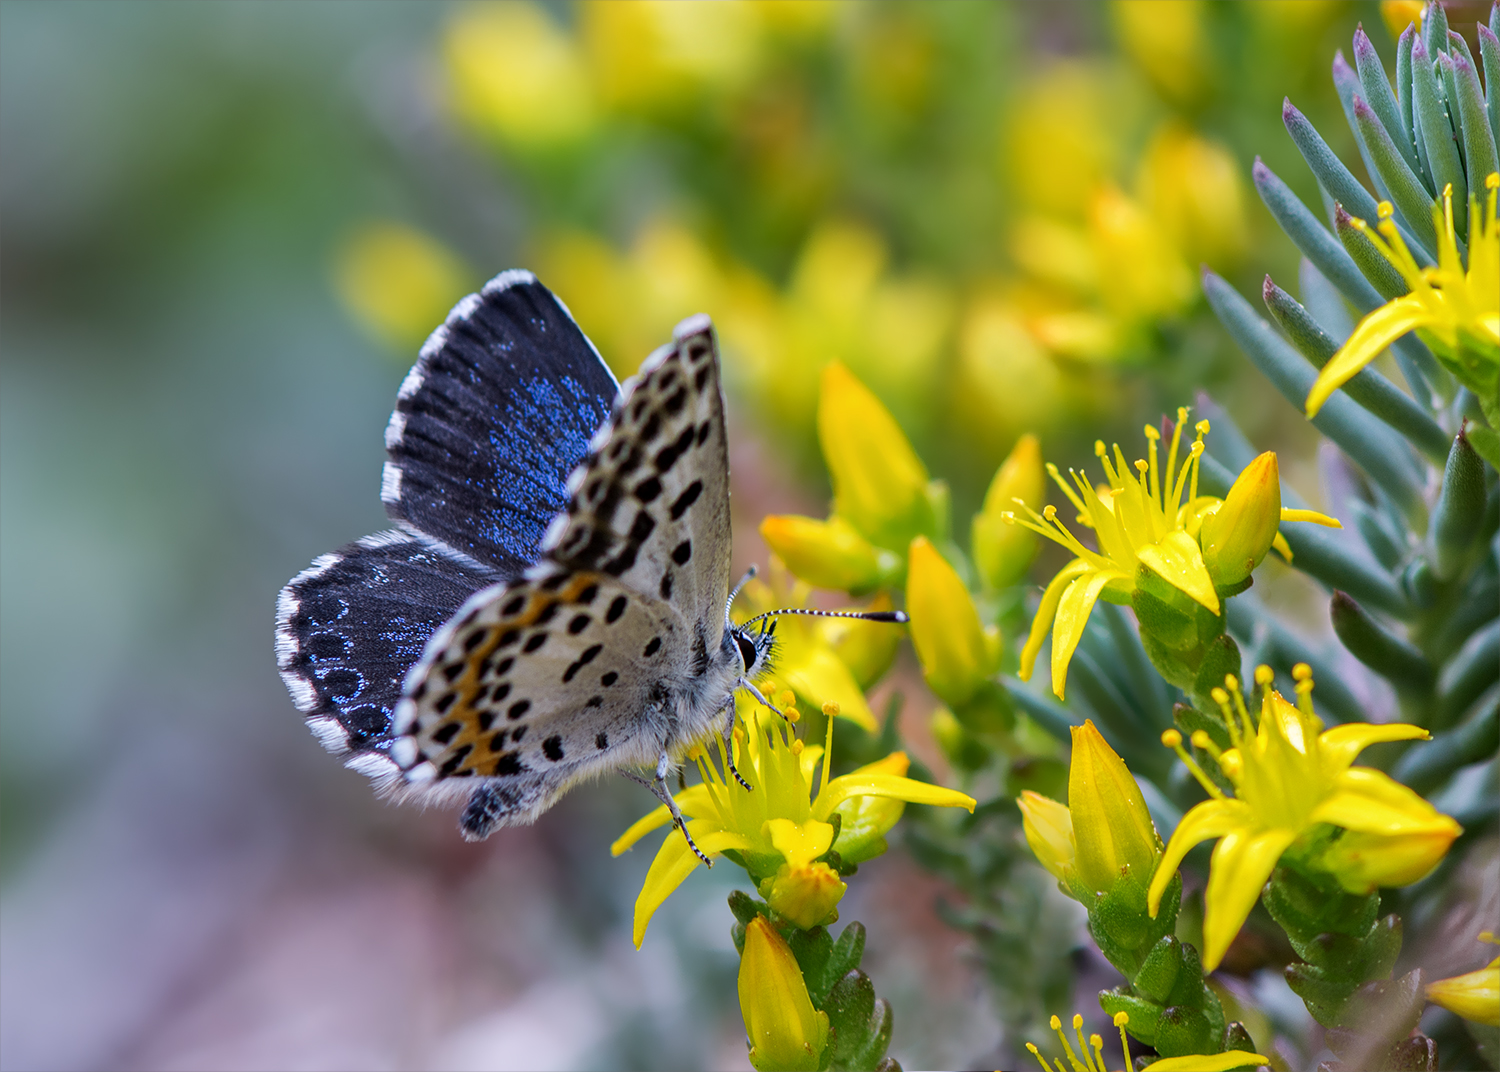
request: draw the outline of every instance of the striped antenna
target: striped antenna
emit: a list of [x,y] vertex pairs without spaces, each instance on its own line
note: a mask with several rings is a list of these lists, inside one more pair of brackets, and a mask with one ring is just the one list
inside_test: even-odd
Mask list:
[[783,615],[796,615],[843,618],[894,624],[903,624],[910,621],[909,617],[904,611],[855,612],[833,612],[801,608],[785,608],[762,613],[742,623],[741,628],[746,628],[763,619]]

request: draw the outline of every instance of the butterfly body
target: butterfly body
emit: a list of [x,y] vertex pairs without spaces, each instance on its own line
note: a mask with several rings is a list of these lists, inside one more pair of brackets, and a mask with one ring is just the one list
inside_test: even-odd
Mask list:
[[478,839],[500,826],[532,821],[573,784],[612,770],[627,772],[665,796],[663,777],[691,745],[732,728],[734,690],[749,685],[768,659],[773,632],[739,630],[728,620],[730,537],[727,442],[715,339],[706,316],[688,319],[621,389],[560,302],[528,273],[510,271],[460,303],[427,344],[402,386],[387,433],[382,499],[398,527],[325,555],[287,585],[278,603],[277,652],[281,675],[316,736],[387,795],[428,803],[466,802],[460,829]]

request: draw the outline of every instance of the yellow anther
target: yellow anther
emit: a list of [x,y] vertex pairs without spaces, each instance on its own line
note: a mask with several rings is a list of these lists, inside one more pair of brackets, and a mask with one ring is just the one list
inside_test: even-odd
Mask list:
[[794,755],[800,756],[804,750],[804,742],[800,739],[795,739],[792,744],[791,750]]
[[1492,172],[1486,177],[1484,185],[1487,190],[1494,190],[1500,187],[1500,172]]
[[1061,1026],[1061,1020],[1055,1013],[1050,1017],[1049,1026],[1054,1030],[1060,1030]]
[[828,701],[823,704],[821,709],[823,714],[830,718],[836,717],[840,712],[840,708],[838,703],[834,701]]
[[1055,521],[1057,512],[1056,507],[1049,503],[1043,510],[1043,517],[1049,522]]
[[781,705],[788,708],[794,707],[796,700],[795,694],[790,688],[782,691],[778,698]]
[[1240,690],[1240,683],[1235,675],[1231,674],[1225,676],[1225,688],[1231,692]]
[[1222,688],[1215,687],[1210,694],[1212,699],[1218,704],[1222,706],[1227,704],[1229,699],[1228,693]]
[[1232,750],[1216,757],[1223,772],[1229,779],[1237,785],[1243,768],[1243,761],[1241,753],[1237,750]]
[[[1442,196],[1445,199],[1451,199],[1453,195],[1453,191],[1452,182],[1445,184]],[[1388,210],[1384,215],[1389,215],[1391,214]]]
[[1075,1030],[1079,1030],[1083,1024],[1083,1018],[1081,1014],[1075,1013],[1072,1021],[1072,1025]]
[[1306,662],[1297,664],[1293,667],[1292,674],[1294,679],[1300,682],[1312,678],[1312,669]]
[[1180,732],[1175,729],[1168,729],[1161,734],[1161,741],[1164,746],[1174,749],[1180,747],[1182,740]]
[[1144,435],[1151,440],[1160,440],[1160,431],[1152,425],[1148,424],[1144,426]]
[[1122,1011],[1115,1014],[1112,1021],[1113,1026],[1120,1027],[1128,1026],[1129,1020],[1128,1013]]
[[1014,512],[1010,511],[1002,511],[1000,515],[1001,520],[1002,520],[1008,524],[1013,525],[1017,523]]
[[1198,458],[1204,453],[1205,448],[1201,441],[1196,441],[1191,445],[1189,453],[1192,458]]
[[[1377,212],[1379,220],[1385,220],[1391,218],[1393,214],[1393,204],[1389,201],[1380,201],[1377,206]],[[1449,187],[1451,190],[1451,183]]]
[[1195,424],[1195,431],[1200,435],[1206,434],[1212,429],[1208,419],[1202,419]]
[[784,705],[783,710],[784,716],[787,722],[794,724],[798,723],[801,717],[800,712],[794,702]]
[[1148,464],[1145,460],[1137,459],[1134,464],[1138,472],[1143,474],[1147,472],[1148,468]]
[[1274,672],[1271,667],[1265,664],[1261,664],[1255,668],[1255,679],[1257,683],[1264,687],[1270,685],[1274,679]]
[[1193,732],[1190,739],[1192,744],[1199,749],[1207,750],[1214,744],[1206,731],[1200,729]]
[[1106,452],[1106,447],[1103,441],[1096,439],[1094,446],[1094,452],[1096,456],[1101,458],[1105,456]]

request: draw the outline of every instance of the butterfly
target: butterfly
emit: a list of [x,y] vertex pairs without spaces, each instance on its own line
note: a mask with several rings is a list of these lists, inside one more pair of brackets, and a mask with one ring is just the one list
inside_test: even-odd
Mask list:
[[[400,388],[386,433],[381,498],[396,527],[324,554],[282,588],[277,607],[276,652],[280,675],[316,738],[389,798],[462,806],[460,831],[474,841],[503,826],[531,822],[577,782],[615,770],[648,786],[687,833],[664,780],[687,750],[717,733],[727,742],[734,729],[734,692],[743,688],[770,707],[753,682],[768,665],[774,644],[775,614],[732,623],[728,449],[717,343],[707,316],[689,317],[622,387],[562,303],[528,271],[508,271],[459,303],[423,346]],[[904,622],[898,611],[857,616]]]

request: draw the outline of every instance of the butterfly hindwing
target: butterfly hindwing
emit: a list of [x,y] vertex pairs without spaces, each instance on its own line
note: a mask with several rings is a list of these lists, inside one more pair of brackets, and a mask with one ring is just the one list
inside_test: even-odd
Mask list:
[[278,603],[276,645],[279,670],[300,711],[319,740],[335,754],[380,752],[389,745],[391,718],[410,668],[419,660],[432,633],[449,619],[475,589],[494,583],[500,575],[484,565],[409,532],[393,531],[369,536],[320,558],[283,588]]
[[478,592],[433,639],[411,677],[396,716],[398,738],[391,752],[409,782],[425,795],[466,794],[481,778],[490,786],[492,819],[506,822],[529,821],[576,781],[605,769],[653,764],[658,756],[670,668],[684,660],[685,623],[675,610],[658,600],[644,598],[605,573],[557,571],[541,579],[525,578]]
[[464,298],[426,343],[402,385],[387,431],[382,496],[388,514],[479,560],[508,572],[517,572],[532,562],[545,527],[569,500],[564,481],[586,454],[590,440],[608,415],[619,385],[561,302],[529,272],[513,271],[496,276],[479,294]]
[[704,641],[716,643],[722,630],[722,609],[729,585],[730,535],[727,446],[719,365],[713,332],[706,316],[685,320],[674,332],[674,343],[657,351],[645,362],[639,374],[627,382],[607,425],[601,428],[583,464],[568,478],[570,496],[566,511],[553,522],[542,542],[543,554],[566,569],[599,571],[618,578],[625,586],[678,607],[688,620],[706,630]]

